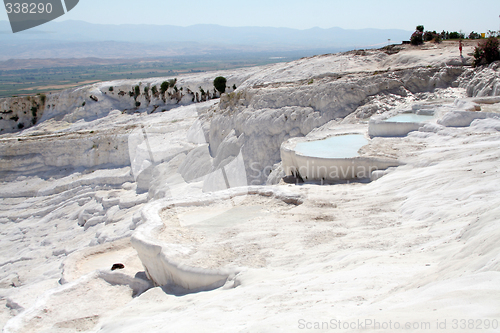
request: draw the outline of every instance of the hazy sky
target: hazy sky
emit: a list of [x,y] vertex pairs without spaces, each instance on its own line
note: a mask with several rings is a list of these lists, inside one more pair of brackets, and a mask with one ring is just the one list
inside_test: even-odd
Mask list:
[[[181,26],[187,26],[197,24],[217,24],[227,26],[262,26],[304,29],[315,27],[327,28],[338,27],[349,29],[370,28],[414,30],[416,25],[423,24],[426,29],[439,31],[443,30],[469,32],[473,30],[479,32],[500,29],[500,0],[465,1],[433,0],[408,1],[400,0],[353,0],[349,1],[323,0],[253,0],[249,1],[229,0],[175,0],[80,0],[79,4],[70,12],[57,20],[73,19],[105,24],[167,24]],[[8,20],[5,10],[0,10],[0,20]]]

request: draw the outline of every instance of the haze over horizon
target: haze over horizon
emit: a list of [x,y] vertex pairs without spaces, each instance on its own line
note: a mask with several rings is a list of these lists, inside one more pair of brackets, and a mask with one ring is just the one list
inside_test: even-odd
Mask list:
[[[480,6],[474,6],[474,14],[471,15],[471,4],[467,1],[437,1],[423,0],[418,3],[389,0],[374,1],[362,0],[347,2],[324,0],[312,0],[306,3],[295,0],[276,0],[272,2],[261,0],[228,3],[220,0],[215,0],[209,3],[198,0],[191,0],[189,7],[180,2],[167,2],[160,0],[149,0],[145,2],[126,0],[110,0],[104,1],[86,0],[80,2],[74,9],[55,21],[78,20],[96,24],[142,24],[171,25],[185,27],[200,24],[216,24],[228,27],[280,27],[304,30],[316,27],[325,29],[336,27],[347,29],[390,29],[413,30],[416,25],[423,24],[427,29],[439,31],[443,30],[468,32],[473,31],[483,32],[500,29],[500,2],[491,0],[482,1]],[[0,20],[8,20],[6,12],[4,9],[0,14]]]

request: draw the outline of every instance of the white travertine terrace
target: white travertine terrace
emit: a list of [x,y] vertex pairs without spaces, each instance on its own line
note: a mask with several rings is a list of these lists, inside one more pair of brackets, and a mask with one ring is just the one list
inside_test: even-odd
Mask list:
[[[370,179],[374,171],[384,170],[391,167],[395,167],[399,165],[398,161],[394,159],[376,157],[374,156],[361,155],[357,152],[361,147],[355,146],[351,156],[345,157],[341,156],[335,157],[335,151],[341,148],[335,146],[335,142],[329,149],[332,153],[332,157],[313,156],[305,151],[296,151],[297,144],[306,143],[312,143],[327,139],[325,138],[311,140],[306,138],[293,138],[283,143],[281,147],[281,156],[283,168],[286,175],[295,175],[305,181],[332,181],[345,180]],[[335,138],[341,138],[347,136],[352,136],[352,134],[341,134],[332,137]],[[350,142],[338,142],[337,145],[349,146]],[[363,133],[358,133],[357,136],[363,136]],[[366,144],[370,144],[367,139]]]
[[[6,333],[55,332],[218,331],[223,317],[226,331],[296,331],[298,319],[313,320],[376,318],[380,321],[433,322],[447,318],[498,318],[499,244],[499,194],[498,177],[500,130],[500,63],[470,69],[470,57],[460,58],[457,45],[446,43],[418,48],[408,46],[395,54],[371,50],[313,57],[287,63],[221,72],[199,73],[178,77],[177,85],[186,95],[149,96],[143,90],[170,78],[104,82],[48,95],[45,105],[31,114],[19,98],[0,100],[0,215],[0,325]],[[340,182],[327,187],[312,181],[297,185],[281,181],[289,168],[308,163],[292,151],[294,142],[318,140],[345,133],[368,135],[370,117],[389,117],[406,110],[435,111],[435,120],[420,125],[403,137],[372,137],[353,161],[379,168],[370,175],[372,182]],[[222,226],[211,224],[205,229],[199,224],[175,224],[185,211],[203,215],[202,206],[212,211],[219,209],[217,201],[229,202],[247,197],[251,204],[238,206]],[[221,74],[238,87],[218,99],[196,103],[186,90],[213,90],[212,80]],[[231,225],[232,218],[246,213],[248,222]],[[124,270],[110,272],[114,263],[123,263]],[[138,84],[142,93],[135,98],[129,94]],[[271,207],[270,212],[256,208],[251,205]]]

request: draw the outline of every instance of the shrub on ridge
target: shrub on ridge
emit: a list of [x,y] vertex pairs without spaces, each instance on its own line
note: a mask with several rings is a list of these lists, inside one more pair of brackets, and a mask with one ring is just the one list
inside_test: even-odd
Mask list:
[[500,60],[500,51],[499,46],[500,44],[498,39],[494,37],[490,37],[485,41],[481,43],[475,48],[474,55],[475,59],[473,65],[475,67],[482,65],[489,64],[495,61]]
[[227,79],[221,76],[215,78],[213,84],[214,86],[221,94],[225,92],[226,87]]
[[419,45],[423,44],[423,33],[419,31],[415,31],[412,35],[410,40],[412,45]]

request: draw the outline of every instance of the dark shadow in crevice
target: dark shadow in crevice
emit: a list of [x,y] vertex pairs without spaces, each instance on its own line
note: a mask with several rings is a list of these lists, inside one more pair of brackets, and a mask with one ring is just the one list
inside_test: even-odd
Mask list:
[[358,178],[347,180],[341,180],[343,179],[335,180],[304,180],[300,177],[290,176],[283,177],[283,181],[288,184],[303,185],[330,185],[349,184],[353,183],[360,184],[367,184],[371,182],[370,178]]
[[226,280],[221,280],[211,285],[195,289],[187,289],[183,287],[177,285],[173,283],[170,283],[161,287],[161,288],[166,294],[178,297],[187,296],[185,295],[193,294],[215,290],[221,287],[225,284]]
[[290,175],[283,178],[283,181],[288,184],[294,184],[298,185],[299,184],[303,184],[304,182],[304,180],[299,176],[297,177],[293,175]]
[[144,271],[140,271],[142,272],[137,272],[134,277],[134,278],[144,280],[148,282],[151,282],[152,283],[150,279],[148,278],[146,272]]

